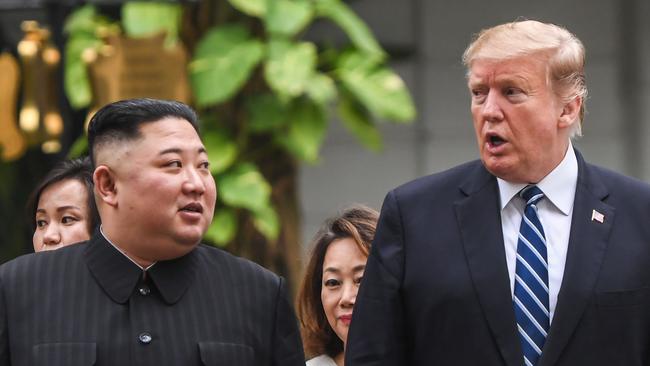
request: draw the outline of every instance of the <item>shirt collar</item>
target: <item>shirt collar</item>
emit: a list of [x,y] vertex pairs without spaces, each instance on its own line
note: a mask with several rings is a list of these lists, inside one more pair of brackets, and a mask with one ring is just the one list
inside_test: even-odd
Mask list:
[[[113,301],[122,304],[126,303],[134,291],[139,282],[143,280],[143,269],[125,255],[104,236],[100,231],[96,231],[86,247],[84,254],[85,260],[90,271],[98,283]],[[187,290],[194,279],[198,260],[197,250],[196,249],[182,257],[170,260],[156,262],[156,266],[148,267],[146,272],[165,302],[170,305],[179,301]]]
[[147,269],[148,270],[156,264],[156,262],[154,262],[148,266],[144,267],[139,264],[134,260],[125,252],[111,241],[108,237],[103,231],[103,229],[101,225],[100,224],[99,230],[101,234],[109,244],[113,246],[116,250],[122,254],[137,266],[142,269],[146,274]]
[[[567,151],[563,159],[558,166],[554,169],[536,185],[545,195],[548,200],[566,216],[570,214],[574,202],[576,185],[577,185],[578,168],[576,156],[571,143],[570,142]],[[503,210],[516,194],[528,184],[524,183],[512,183],[497,177],[500,194],[501,209]]]

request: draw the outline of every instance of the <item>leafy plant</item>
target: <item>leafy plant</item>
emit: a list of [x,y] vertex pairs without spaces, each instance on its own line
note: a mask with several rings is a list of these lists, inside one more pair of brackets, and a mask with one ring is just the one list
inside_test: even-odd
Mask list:
[[[80,108],[89,105],[91,98],[82,58],[84,49],[101,47],[101,32],[122,32],[129,37],[139,37],[165,30],[169,45],[186,38],[194,45],[188,70],[195,103],[202,122],[202,136],[210,157],[219,192],[219,202],[215,218],[205,237],[216,244],[238,246],[240,254],[251,254],[251,250],[242,247],[246,241],[260,243],[267,248],[262,261],[273,268],[284,250],[299,254],[296,185],[296,169],[300,162],[317,163],[321,146],[327,133],[329,121],[336,115],[346,128],[367,148],[378,152],[382,147],[382,138],[377,126],[380,121],[409,122],[415,117],[415,108],[402,79],[388,67],[386,54],[363,21],[341,0],[206,0],[192,13],[209,12],[187,26],[200,37],[185,37],[178,30],[187,28],[180,23],[183,9],[177,3],[127,2],[122,8],[121,25],[102,16],[89,4],[71,14],[66,24],[68,36],[65,76],[67,94],[73,106]],[[316,20],[333,22],[348,35],[351,44],[344,48],[319,45],[305,38],[305,30]],[[282,265],[297,274],[295,259],[286,259]],[[265,242],[249,231],[254,227]]]

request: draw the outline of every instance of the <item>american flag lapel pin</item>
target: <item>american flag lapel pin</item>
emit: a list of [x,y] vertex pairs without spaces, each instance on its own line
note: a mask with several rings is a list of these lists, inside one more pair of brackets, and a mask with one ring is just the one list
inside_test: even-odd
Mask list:
[[593,211],[592,209],[592,215],[591,219],[592,221],[596,221],[600,223],[603,223],[605,218],[603,214],[594,209]]

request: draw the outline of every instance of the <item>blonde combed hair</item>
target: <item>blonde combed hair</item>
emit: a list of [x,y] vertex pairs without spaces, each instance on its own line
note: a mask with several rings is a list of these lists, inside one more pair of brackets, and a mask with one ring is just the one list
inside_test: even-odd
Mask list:
[[503,24],[490,28],[482,30],[464,52],[462,61],[469,70],[474,60],[481,59],[504,60],[527,55],[539,55],[548,59],[547,76],[556,94],[566,103],[578,97],[582,100],[578,123],[574,123],[571,137],[581,136],[581,128],[584,117],[587,92],[584,70],[585,60],[585,49],[581,41],[574,35],[566,29],[558,25],[531,20],[523,20]]

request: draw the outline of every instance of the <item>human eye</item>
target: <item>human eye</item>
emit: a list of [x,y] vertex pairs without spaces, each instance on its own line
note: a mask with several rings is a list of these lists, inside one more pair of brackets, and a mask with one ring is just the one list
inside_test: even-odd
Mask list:
[[340,281],[339,281],[336,279],[326,279],[324,283],[325,287],[327,287],[332,288],[340,285]]
[[171,160],[173,161],[169,161],[164,164],[165,167],[176,168],[182,168],[182,164],[180,160]]
[[66,225],[70,225],[80,220],[73,216],[65,216],[61,218],[61,223]]
[[360,284],[363,278],[363,275],[359,276],[354,279],[354,283],[358,285]]
[[36,220],[36,224],[37,228],[42,228],[46,226],[48,221],[40,219],[42,220]]
[[475,87],[477,88],[471,88],[470,90],[472,97],[473,102],[479,104],[483,102],[487,94],[487,91],[483,88]]
[[503,90],[503,94],[510,99],[514,100],[518,100],[524,97],[525,95],[524,91],[522,89],[515,87],[507,87]]
[[205,160],[207,161],[204,161],[199,164],[199,168],[208,170],[210,166],[210,165],[209,161]]

